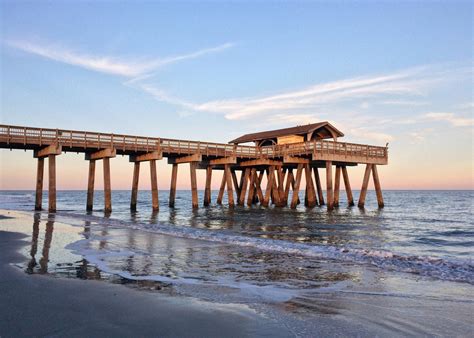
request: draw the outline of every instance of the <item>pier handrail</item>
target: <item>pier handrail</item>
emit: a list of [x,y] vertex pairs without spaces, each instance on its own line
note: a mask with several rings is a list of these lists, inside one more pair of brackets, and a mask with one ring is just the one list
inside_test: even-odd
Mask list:
[[41,128],[9,125],[0,125],[0,142],[8,144],[18,144],[40,146],[52,144],[60,144],[64,147],[90,149],[114,148],[121,151],[140,152],[148,152],[160,149],[163,153],[188,155],[198,153],[208,156],[222,157],[233,156],[243,158],[276,158],[286,156],[301,156],[315,154],[327,154],[342,155],[347,157],[362,156],[369,158],[387,158],[388,154],[387,147],[321,140],[310,141],[299,143],[258,147],[221,143],[139,136],[60,129]]

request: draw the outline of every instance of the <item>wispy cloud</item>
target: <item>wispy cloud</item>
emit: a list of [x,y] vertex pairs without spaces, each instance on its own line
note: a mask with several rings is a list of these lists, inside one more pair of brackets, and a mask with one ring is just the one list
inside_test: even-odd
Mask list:
[[452,126],[461,127],[465,127],[474,126],[474,118],[470,117],[460,117],[452,113],[438,112],[431,112],[425,114],[424,117],[429,120],[436,121],[441,121],[450,123]]
[[[248,97],[214,100],[201,103],[192,102],[172,97],[150,84],[142,88],[154,96],[158,100],[182,106],[197,111],[223,114],[229,120],[242,120],[271,113],[275,115],[292,117],[303,114],[309,110],[314,111],[319,107],[357,101],[355,107],[359,108],[362,106],[368,108],[364,103],[367,99],[384,104],[420,106],[426,104],[425,100],[421,102],[417,99],[423,97],[429,89],[438,83],[471,71],[463,68],[453,69],[449,72],[436,66],[423,66],[386,74],[363,76],[316,84],[299,89],[282,92],[272,95],[258,97]],[[406,98],[417,98],[411,100]],[[152,94],[157,91],[157,95]]]
[[222,51],[233,46],[233,43],[225,43],[215,47],[202,49],[184,54],[161,58],[135,59],[126,59],[118,57],[93,55],[72,50],[56,44],[38,44],[27,41],[19,40],[10,40],[6,43],[11,47],[48,59],[63,63],[80,67],[98,72],[127,77],[132,81],[136,81],[145,78],[158,69],[167,65],[185,60],[194,59],[205,55]]

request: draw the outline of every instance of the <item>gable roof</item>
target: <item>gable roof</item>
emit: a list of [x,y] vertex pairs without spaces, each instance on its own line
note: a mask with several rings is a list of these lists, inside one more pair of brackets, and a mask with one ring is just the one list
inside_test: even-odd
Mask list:
[[234,144],[250,142],[258,141],[267,139],[271,139],[282,136],[289,135],[304,135],[324,128],[329,130],[333,133],[338,137],[344,136],[344,134],[325,120],[324,122],[320,122],[311,124],[297,126],[293,127],[274,130],[260,132],[247,134],[228,142]]

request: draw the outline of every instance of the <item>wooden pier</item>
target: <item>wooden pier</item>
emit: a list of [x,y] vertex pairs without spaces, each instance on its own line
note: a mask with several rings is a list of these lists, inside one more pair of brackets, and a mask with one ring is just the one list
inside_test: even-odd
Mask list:
[[[104,211],[112,212],[110,160],[118,155],[127,155],[134,167],[132,182],[130,209],[136,211],[139,176],[142,161],[150,164],[152,207],[156,212],[159,207],[156,161],[166,157],[172,168],[169,202],[170,207],[175,207],[176,185],[179,164],[189,163],[192,200],[192,207],[197,208],[199,204],[197,187],[196,170],[206,170],[206,177],[203,206],[211,206],[211,182],[214,169],[223,172],[220,188],[216,203],[221,204],[226,190],[230,208],[236,204],[249,206],[256,205],[296,208],[300,202],[299,191],[303,188],[305,192],[304,205],[309,208],[325,204],[328,210],[339,207],[340,185],[342,176],[349,206],[355,205],[347,168],[365,163],[366,167],[358,203],[359,208],[364,207],[369,181],[372,175],[379,207],[383,208],[384,204],[377,166],[388,164],[388,148],[384,147],[341,142],[337,140],[344,135],[327,122],[319,123],[245,135],[228,143],[218,143],[92,132],[5,125],[0,125],[0,148],[32,150],[37,162],[36,196],[35,209],[41,211],[45,157],[48,159],[49,194],[48,207],[49,212],[56,212],[56,157],[64,152],[85,153],[85,160],[89,161],[89,169],[86,210],[91,211],[93,207],[95,168],[96,161],[103,160],[104,190]],[[326,200],[325,200],[318,169],[326,170]],[[303,172],[305,177],[306,187],[301,187]],[[254,145],[240,145],[251,141]],[[263,180],[266,176],[266,187]]]

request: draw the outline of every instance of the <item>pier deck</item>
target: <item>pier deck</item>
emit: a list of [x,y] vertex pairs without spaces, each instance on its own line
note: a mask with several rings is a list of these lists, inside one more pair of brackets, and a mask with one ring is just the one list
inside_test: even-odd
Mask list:
[[[109,159],[119,155],[128,155],[135,165],[132,186],[131,210],[136,209],[136,196],[140,166],[140,162],[150,162],[152,186],[153,208],[158,211],[158,202],[156,176],[156,161],[166,157],[173,166],[171,182],[170,204],[173,208],[178,164],[191,163],[191,188],[193,195],[193,206],[198,207],[195,169],[206,169],[206,185],[204,205],[210,205],[210,184],[213,169],[224,170],[220,191],[217,203],[222,203],[222,197],[227,184],[229,205],[234,206],[234,189],[237,203],[241,205],[245,204],[248,185],[247,205],[257,204],[269,205],[270,199],[275,206],[286,206],[289,200],[289,189],[293,190],[291,207],[296,208],[302,173],[305,172],[306,182],[306,191],[305,205],[309,207],[325,204],[318,172],[318,168],[325,168],[327,176],[326,189],[328,210],[338,206],[339,186],[341,171],[343,176],[349,203],[354,205],[346,167],[361,164],[367,165],[358,206],[363,207],[369,178],[372,173],[379,204],[383,208],[383,200],[376,166],[388,164],[388,151],[387,147],[323,140],[312,140],[304,142],[263,146],[253,146],[128,135],[59,129],[38,128],[22,126],[0,125],[0,148],[13,149],[34,150],[34,158],[38,158],[37,177],[37,199],[36,208],[41,209],[42,184],[44,167],[44,158],[48,158],[49,164],[50,186],[49,211],[55,211],[55,157],[63,152],[72,152],[85,153],[85,159],[90,161],[87,209],[91,210],[94,186],[95,160],[104,160],[105,210],[111,212],[110,181],[110,168]],[[337,192],[332,189],[332,166],[336,167],[334,182]],[[265,191],[261,188],[262,180],[265,175],[267,183]],[[241,170],[240,183],[235,174]]]

